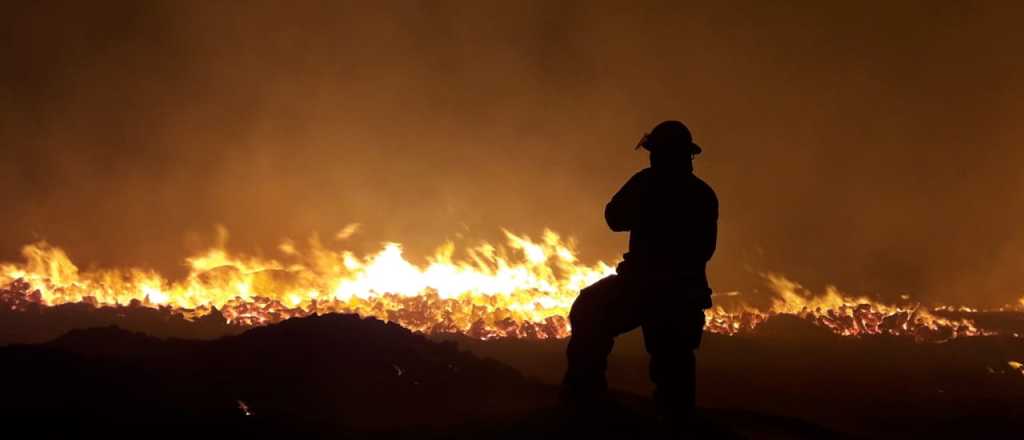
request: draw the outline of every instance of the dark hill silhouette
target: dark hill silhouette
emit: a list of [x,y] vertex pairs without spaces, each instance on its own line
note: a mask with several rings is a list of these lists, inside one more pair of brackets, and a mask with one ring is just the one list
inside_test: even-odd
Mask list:
[[[384,437],[447,438],[536,438],[569,437],[580,416],[556,405],[556,385],[564,365],[564,340],[479,340],[456,336],[424,336],[381,321],[345,315],[328,315],[293,320],[212,340],[162,339],[109,326],[71,331],[47,343],[0,347],[0,421],[11,430],[26,428],[41,435],[57,429],[67,436],[88,433],[134,435],[144,432],[229,434],[233,436]],[[842,338],[808,322],[794,318],[769,321],[755,336],[708,335],[703,351],[701,404],[722,408],[701,410],[712,438],[735,438],[736,431],[752,438],[832,438],[836,435],[801,420],[869,438],[919,438],[954,432],[967,437],[1020,431],[1024,377],[1006,366],[1006,360],[1024,360],[1024,346],[1014,337],[963,338],[936,345],[895,337]],[[621,392],[614,407],[601,417],[590,416],[586,426],[600,434],[617,432],[627,438],[664,437],[652,420],[650,400]],[[647,395],[646,358],[638,334],[623,335],[608,371],[615,387]],[[129,308],[150,319],[159,315]],[[245,416],[240,400],[252,415]]]
[[[6,429],[26,429],[38,434],[101,434],[116,437],[158,432],[162,434],[200,432],[261,437],[305,435],[312,437],[340,434],[350,437],[480,438],[564,435],[582,416],[556,405],[557,389],[526,378],[509,366],[459,350],[454,342],[437,342],[393,324],[349,315],[324,315],[292,320],[211,341],[162,339],[113,327],[74,330],[48,343],[0,347],[0,372],[6,381],[0,407]],[[587,420],[585,426],[604,432],[617,431],[634,437],[658,434],[641,398],[621,396],[619,404],[608,406],[597,421]]]
[[147,307],[136,301],[126,305],[114,307],[98,307],[88,302],[72,303],[55,306],[46,306],[39,303],[38,292],[33,292],[26,282],[16,281],[0,288],[0,345],[15,343],[41,343],[52,340],[72,330],[115,325],[123,329],[142,331],[153,336],[195,339],[212,339],[226,335],[242,333],[247,327],[228,323],[222,313],[214,307],[210,313],[191,321],[167,308],[160,309]]
[[19,420],[45,420],[53,416],[87,425],[143,424],[214,425],[228,427],[256,420],[290,428],[317,425],[317,429],[379,431],[416,426],[441,428],[498,415],[506,417],[535,409],[548,393],[546,388],[523,377],[511,367],[458,350],[454,343],[434,342],[395,325],[349,315],[330,315],[291,320],[212,341],[165,340],[110,327],[73,331],[49,343],[0,348],[4,378],[18,378],[6,388],[2,412]]
[[158,338],[110,326],[72,331],[48,343],[0,347],[0,375],[6,379],[0,413],[7,430],[28,430],[40,436],[101,434],[107,439],[143,435],[223,435],[252,437],[433,438],[554,438],[586,433],[600,436],[614,434],[630,438],[677,438],[684,433],[719,439],[743,438],[722,426],[751,425],[747,432],[782,433],[781,438],[818,438],[832,433],[800,421],[743,412],[708,410],[698,424],[680,429],[655,420],[651,400],[618,391],[611,402],[586,412],[557,404],[557,387],[526,377],[505,364],[460,350],[453,341],[437,341],[380,320],[332,314],[290,320],[209,341]]

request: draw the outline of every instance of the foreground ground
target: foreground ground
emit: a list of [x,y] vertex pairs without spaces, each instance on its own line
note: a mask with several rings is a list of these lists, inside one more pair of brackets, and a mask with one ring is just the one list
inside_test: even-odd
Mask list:
[[[1010,365],[1010,361],[1024,359],[1024,340],[1010,336],[970,337],[939,343],[918,343],[908,338],[879,336],[858,338],[840,337],[800,319],[780,317],[769,322],[755,334],[740,336],[706,335],[698,355],[699,403],[705,407],[731,411],[748,411],[763,415],[798,418],[834,432],[862,438],[991,438],[1024,433],[1024,374]],[[480,355],[498,359],[545,383],[557,383],[564,368],[564,341],[483,341],[451,337]],[[638,331],[620,337],[609,363],[609,380],[613,387],[644,395],[651,392],[646,370],[647,358]]]
[[[313,437],[518,438],[564,437],[584,431],[656,438],[681,437],[678,428],[657,422],[647,398],[646,358],[637,334],[623,336],[612,357],[609,380],[619,391],[612,404],[596,412],[581,413],[558,405],[555,385],[563,370],[564,341],[509,340],[483,341],[453,336],[429,338],[380,321],[340,315],[296,319],[212,340],[163,339],[110,327],[75,330],[46,343],[0,347],[0,375],[6,379],[0,413],[6,427],[70,433],[101,433],[108,437],[149,432],[202,432],[263,437],[303,434]],[[1024,358],[1024,343],[1013,337],[964,338],[938,344],[884,337],[854,339],[835,336],[803,321],[779,319],[765,325],[758,334],[740,337],[708,335],[700,353],[700,417],[694,429],[704,438],[969,437],[1014,436],[1024,431],[1024,376],[1007,362]],[[167,323],[145,324],[157,314],[124,322],[167,330]],[[222,323],[199,323],[223,331]]]
[[563,406],[557,400],[557,388],[524,376],[510,366],[457,349],[456,343],[433,341],[392,324],[346,315],[330,315],[292,320],[211,341],[165,340],[112,327],[76,330],[48,343],[0,347],[0,371],[7,380],[1,411],[6,429],[27,429],[37,434],[125,436],[201,432],[209,434],[255,437],[293,436],[359,438],[544,438],[613,433],[631,438],[676,438],[689,435],[719,439],[776,436],[783,438],[815,438],[835,434],[799,420],[740,411],[702,409],[697,422],[656,421],[650,400],[618,391],[609,402],[588,410]]

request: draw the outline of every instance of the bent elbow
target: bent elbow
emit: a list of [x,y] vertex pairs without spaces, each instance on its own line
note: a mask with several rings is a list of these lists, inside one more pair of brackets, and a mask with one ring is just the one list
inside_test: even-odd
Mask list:
[[610,228],[613,232],[627,232],[631,229],[629,227],[623,224],[611,223],[610,221],[608,224]]
[[625,217],[621,215],[616,215],[622,213],[616,213],[611,204],[606,207],[605,214],[605,219],[610,229],[614,232],[625,232],[631,229]]

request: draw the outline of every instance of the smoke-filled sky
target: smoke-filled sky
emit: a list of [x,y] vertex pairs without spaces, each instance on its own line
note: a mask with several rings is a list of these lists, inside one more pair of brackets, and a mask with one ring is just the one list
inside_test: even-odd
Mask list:
[[719,250],[710,266],[713,288],[752,294],[763,271],[780,272],[816,290],[831,283],[846,291],[892,298],[905,292],[925,301],[986,305],[1009,303],[1024,295],[1024,172],[1024,56],[1024,6],[1019,2],[795,2],[790,5],[758,1],[686,5],[681,2],[511,1],[489,2],[100,1],[94,2],[6,2],[0,12],[0,186],[3,196],[0,260],[17,262],[21,245],[43,238],[62,247],[83,267],[136,265],[181,275],[183,256],[212,243],[217,223],[231,231],[230,248],[273,256],[281,238],[330,237],[352,221],[363,225],[355,239],[334,245],[374,251],[382,241],[402,241],[411,257],[422,257],[445,240],[499,240],[501,227],[538,237],[544,226],[577,238],[585,261],[612,260],[624,251],[627,236],[608,231],[602,216],[605,202],[647,158],[632,149],[641,134],[663,119],[683,119],[705,150],[694,166],[721,198]]

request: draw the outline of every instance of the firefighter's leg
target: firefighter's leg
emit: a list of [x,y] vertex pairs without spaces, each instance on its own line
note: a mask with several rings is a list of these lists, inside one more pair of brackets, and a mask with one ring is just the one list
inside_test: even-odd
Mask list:
[[569,317],[572,330],[567,349],[568,366],[563,382],[563,394],[568,399],[592,399],[605,393],[607,389],[606,377],[607,357],[611,353],[615,336],[639,326],[641,317],[631,298],[636,297],[626,290],[622,279],[613,275],[583,289],[572,306]]
[[667,316],[644,323],[643,327],[645,346],[650,356],[650,377],[655,386],[654,398],[659,411],[662,415],[686,417],[692,415],[696,405],[696,359],[695,350],[699,347],[705,321],[703,310],[696,308],[687,308],[683,310],[675,310],[676,316]]

